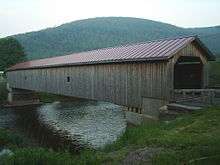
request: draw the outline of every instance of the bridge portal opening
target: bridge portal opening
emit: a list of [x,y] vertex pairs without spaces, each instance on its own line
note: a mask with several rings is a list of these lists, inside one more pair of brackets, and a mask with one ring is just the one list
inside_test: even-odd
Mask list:
[[198,89],[202,88],[203,82],[203,64],[200,58],[198,57],[187,56],[183,56],[179,58],[174,67],[174,89]]

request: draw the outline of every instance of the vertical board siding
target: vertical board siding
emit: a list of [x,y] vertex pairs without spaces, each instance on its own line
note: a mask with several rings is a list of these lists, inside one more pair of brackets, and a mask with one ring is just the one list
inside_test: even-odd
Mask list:
[[[17,88],[26,89],[45,92],[64,95],[97,100],[101,100],[115,103],[121,105],[140,108],[142,107],[142,98],[149,98],[153,100],[169,100],[170,96],[170,93],[173,89],[174,66],[179,57],[184,56],[196,56],[200,57],[202,62],[203,62],[204,68],[203,76],[204,86],[208,84],[207,60],[200,50],[192,43],[191,43],[180,51],[172,58],[167,63],[166,61],[160,62],[149,62],[147,63],[143,62],[106,64],[90,65],[74,66],[51,68],[34,69],[10,71],[7,74],[8,81],[13,88]],[[68,75],[70,78],[70,82],[67,82]]]
[[[167,66],[166,62],[162,62],[158,63],[137,63],[111,64],[91,65],[79,66],[65,67],[51,68],[39,69],[21,70],[8,72],[8,80],[12,87],[17,88],[26,89],[57,94],[77,97],[90,99],[107,101],[122,105],[134,107],[141,107],[142,103],[142,97],[152,97],[165,98],[167,94],[166,88],[161,87],[166,84],[167,78]],[[70,82],[67,82],[68,75],[70,78]],[[25,81],[25,76],[27,78]]]
[[179,58],[182,56],[195,56],[200,58],[203,64],[203,74],[202,72],[203,78],[203,87],[207,87],[208,85],[208,79],[209,75],[208,70],[208,61],[206,57],[202,52],[199,47],[197,47],[195,42],[193,42],[189,44],[177,53],[176,54],[169,62],[169,64],[168,64],[170,68],[169,71],[170,77],[169,75],[170,80],[168,81],[173,82],[169,84],[171,90],[172,89],[174,88],[173,84],[174,85],[173,81],[174,75],[174,66]]

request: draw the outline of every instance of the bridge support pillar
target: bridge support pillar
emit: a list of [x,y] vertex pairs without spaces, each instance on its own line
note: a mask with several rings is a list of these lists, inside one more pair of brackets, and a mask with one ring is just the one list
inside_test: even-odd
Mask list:
[[142,106],[141,108],[131,107],[126,107],[124,108],[125,114],[126,119],[128,123],[135,125],[139,125],[142,123],[153,122],[158,120],[159,118],[159,109],[163,106],[168,104],[168,101],[160,100],[162,99],[147,98],[143,98],[142,102]]
[[23,89],[11,88],[9,84],[7,84],[8,95],[8,99],[7,100],[9,104],[19,103],[19,104],[23,103],[24,104],[28,103],[30,104],[34,102],[39,102],[39,99],[36,93],[36,92],[29,90]]
[[152,117],[147,115],[134,112],[125,110],[124,113],[125,111],[125,116],[127,123],[134,125],[139,125],[143,123],[152,122],[158,121],[157,120],[156,118],[152,118]]
[[150,122],[157,121],[159,117],[159,109],[163,106],[167,104],[169,102],[160,99],[148,98],[143,98],[142,101],[142,106],[141,108],[135,107],[126,107],[124,108],[125,112],[125,117],[128,123],[135,125],[141,125],[139,124]]
[[156,98],[144,98],[143,96],[142,101],[142,114],[143,114],[152,118],[157,119],[159,118],[159,109],[164,106],[168,104],[169,102],[166,100],[164,100]]

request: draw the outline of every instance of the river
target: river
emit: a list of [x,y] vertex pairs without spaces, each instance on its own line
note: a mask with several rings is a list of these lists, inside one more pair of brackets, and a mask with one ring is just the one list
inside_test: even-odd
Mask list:
[[74,150],[78,150],[83,147],[96,148],[103,148],[107,144],[113,143],[119,137],[123,134],[126,128],[126,122],[122,108],[120,106],[113,104],[104,102],[75,100],[75,101],[56,102],[44,104],[38,107],[19,108],[13,109],[0,109],[0,127],[15,130],[28,136],[29,138],[38,143],[38,145],[46,146],[52,148],[65,148],[69,147],[69,149]]

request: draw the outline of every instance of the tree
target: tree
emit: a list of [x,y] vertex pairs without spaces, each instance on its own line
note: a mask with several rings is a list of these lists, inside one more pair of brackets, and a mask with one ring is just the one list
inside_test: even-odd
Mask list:
[[19,62],[21,62],[25,60],[26,58],[24,51],[24,49],[20,43],[14,38],[10,37],[6,37],[8,38],[4,38],[0,39],[0,70],[7,70],[5,69]]

